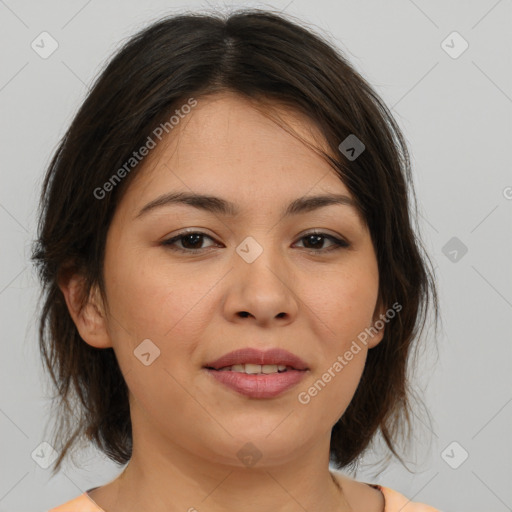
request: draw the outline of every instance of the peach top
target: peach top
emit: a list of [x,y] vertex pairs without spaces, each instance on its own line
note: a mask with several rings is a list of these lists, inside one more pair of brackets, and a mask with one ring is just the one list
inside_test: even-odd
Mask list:
[[[385,502],[385,507],[384,512],[440,512],[439,510],[424,504],[410,501],[403,495],[389,488],[375,484],[368,484],[382,492]],[[48,511],[49,512],[105,512],[88,495],[86,491],[83,494],[59,506]]]

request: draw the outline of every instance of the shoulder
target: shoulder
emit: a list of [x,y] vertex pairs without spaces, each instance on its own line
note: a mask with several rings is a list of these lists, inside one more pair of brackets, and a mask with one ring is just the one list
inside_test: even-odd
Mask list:
[[[336,470],[331,471],[342,485],[347,495],[347,498],[355,503],[361,504],[368,510],[384,510],[384,512],[442,512],[437,509],[428,505],[412,501],[393,489],[380,485],[358,481]],[[380,495],[380,501],[375,495]]]
[[104,512],[85,492],[77,497],[57,507],[51,509],[47,512]]
[[374,486],[381,491],[385,499],[385,512],[442,512],[437,509],[425,504],[410,501],[410,500],[395,490],[379,485]]

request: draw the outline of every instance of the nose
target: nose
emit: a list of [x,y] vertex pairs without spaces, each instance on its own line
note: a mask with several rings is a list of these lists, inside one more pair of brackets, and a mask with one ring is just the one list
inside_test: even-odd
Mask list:
[[[228,296],[225,304],[226,314],[232,319],[250,318],[252,322],[267,326],[270,322],[279,322],[279,325],[285,325],[295,320],[299,307],[299,300],[296,288],[298,284],[296,274],[280,253],[269,246],[259,252],[255,259],[244,257],[244,252],[241,257],[238,250],[234,255],[234,267],[230,274]],[[254,252],[254,246],[249,248]]]

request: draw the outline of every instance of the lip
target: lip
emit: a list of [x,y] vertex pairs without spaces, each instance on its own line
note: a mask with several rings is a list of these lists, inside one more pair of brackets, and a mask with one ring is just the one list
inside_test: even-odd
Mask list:
[[238,364],[278,365],[285,365],[299,371],[309,370],[308,366],[301,358],[282,348],[275,348],[264,351],[249,347],[233,351],[226,354],[214,361],[208,363],[203,366],[207,369],[218,370],[224,367],[231,366]]
[[276,397],[285,391],[297,385],[309,372],[305,370],[287,370],[286,372],[269,374],[246,374],[242,372],[230,371],[224,371],[209,369],[205,369],[208,374],[218,382],[242,395],[252,398],[256,398],[260,399]]

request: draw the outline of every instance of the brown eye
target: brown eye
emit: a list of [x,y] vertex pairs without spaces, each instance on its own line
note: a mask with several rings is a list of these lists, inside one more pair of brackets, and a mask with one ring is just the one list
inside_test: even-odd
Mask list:
[[[333,236],[326,233],[317,232],[313,232],[305,235],[299,239],[307,241],[305,244],[305,248],[312,251],[317,252],[326,252],[343,248],[346,248],[350,246],[350,244],[344,240],[338,238]],[[333,244],[329,249],[322,248],[323,244],[326,239],[330,240]]]
[[[187,233],[182,233],[170,239],[164,241],[160,244],[167,247],[173,250],[184,252],[198,252],[203,249],[202,244],[204,238],[209,238],[210,240],[214,240],[209,236],[204,233],[200,232],[185,232]],[[176,245],[177,241],[181,243],[182,247]]]
[[[160,243],[160,244],[173,250],[188,253],[200,252],[209,247],[202,247],[203,240],[207,238],[213,241],[213,238],[203,232],[195,231],[181,233]],[[351,245],[344,240],[328,234],[320,232],[314,232],[306,234],[299,240],[306,240],[304,249],[319,253],[323,253],[348,247]],[[330,247],[326,248],[323,247],[325,240],[330,240],[332,244]],[[177,243],[181,243],[181,248]]]

